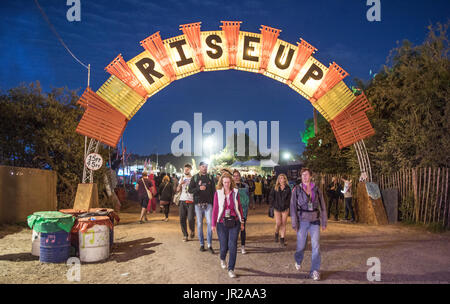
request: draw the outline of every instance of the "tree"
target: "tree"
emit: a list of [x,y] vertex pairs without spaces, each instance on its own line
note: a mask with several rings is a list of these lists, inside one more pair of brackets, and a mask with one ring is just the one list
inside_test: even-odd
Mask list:
[[[368,151],[374,173],[392,173],[402,167],[429,166],[450,166],[450,110],[449,89],[450,77],[449,46],[447,34],[449,22],[445,25],[429,26],[429,32],[423,44],[414,46],[407,40],[389,53],[386,66],[372,79],[367,83],[357,79],[358,86],[364,91],[375,110],[368,112],[369,119],[376,132],[374,136],[364,140]],[[329,124],[322,119],[319,123],[319,132],[317,137],[308,139],[308,144],[303,154],[307,165],[316,171],[357,173],[358,169],[357,160],[353,147],[345,148],[340,151]]]
[[449,46],[447,34],[448,25],[438,24],[436,29],[429,25],[429,33],[423,44],[414,47],[409,41],[404,41],[402,45],[391,51],[387,61],[390,66],[385,66],[365,88],[365,92],[374,107],[373,113],[369,113],[369,117],[376,131],[376,135],[367,140],[368,149],[371,153],[371,158],[377,171],[387,173],[395,171],[402,167],[429,166],[450,166],[450,124],[450,108],[449,91],[450,75]]
[[[84,148],[84,137],[74,132],[83,112],[76,104],[78,97],[75,92],[60,88],[53,89],[51,93],[46,94],[42,92],[39,81],[28,86],[22,85],[7,92],[0,94],[0,164],[5,165],[54,170],[57,174],[57,186],[58,208],[71,207],[75,196],[78,183],[80,183],[83,170]],[[95,181],[98,185],[101,203],[105,203],[106,198],[104,194],[103,175],[105,171],[104,167],[95,173]],[[107,150],[101,147],[99,153],[107,160]]]

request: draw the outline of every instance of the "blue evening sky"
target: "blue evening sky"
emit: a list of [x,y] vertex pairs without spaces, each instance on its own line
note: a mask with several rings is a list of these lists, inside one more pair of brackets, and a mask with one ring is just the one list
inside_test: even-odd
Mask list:
[[[382,67],[390,50],[396,47],[396,42],[407,39],[418,45],[424,40],[428,24],[446,23],[450,15],[450,0],[419,1],[381,0],[381,22],[369,22],[366,18],[367,7],[366,0],[264,1],[228,1],[174,0],[156,1],[122,0],[81,0],[81,22],[70,22],[65,18],[68,7],[65,0],[39,0],[40,4],[65,42],[81,61],[91,64],[91,87],[96,91],[110,75],[103,70],[120,52],[127,61],[142,52],[139,42],[159,30],[163,39],[181,34],[179,24],[202,21],[202,30],[220,30],[220,20],[242,20],[241,29],[252,32],[258,32],[261,24],[281,29],[280,39],[295,44],[301,37],[319,49],[314,56],[325,65],[334,61],[350,73],[345,82],[351,85],[354,78],[368,79],[370,70],[376,72]],[[149,99],[129,123],[124,134],[124,140],[128,151],[141,154],[168,153],[173,139],[176,135],[170,132],[171,124],[178,120],[186,120],[193,124],[194,111],[203,113],[203,121],[218,120],[224,125],[226,120],[280,121],[280,147],[300,154],[304,148],[299,134],[305,128],[304,121],[312,116],[313,109],[309,102],[287,86],[258,74],[230,70],[225,71],[200,73],[173,83]],[[81,94],[87,84],[87,70],[76,62],[59,43],[43,19],[33,0],[1,0],[0,6],[0,90],[5,91],[23,82],[28,83],[38,80],[46,92],[55,87],[65,87],[76,90]]]

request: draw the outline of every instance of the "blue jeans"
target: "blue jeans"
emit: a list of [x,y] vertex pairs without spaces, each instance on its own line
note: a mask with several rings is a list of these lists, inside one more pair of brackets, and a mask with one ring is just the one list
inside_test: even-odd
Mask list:
[[353,220],[355,219],[354,214],[354,212],[352,206],[352,197],[347,197],[349,198],[345,198],[345,215],[344,217],[347,221],[348,217],[348,212],[350,211],[352,221]]
[[220,259],[225,261],[228,250],[229,251],[229,255],[228,270],[234,270],[236,262],[237,250],[237,244],[240,228],[240,223],[237,221],[235,227],[231,228],[227,228],[223,223],[217,223],[217,232],[219,240],[220,246]]
[[212,212],[213,206],[209,203],[206,210],[201,209],[199,204],[195,204],[195,211],[197,220],[197,224],[198,236],[201,245],[204,246],[203,224],[203,217],[207,218],[206,219],[207,227],[207,242],[209,247],[213,246],[212,245],[212,230],[211,226],[212,216]]
[[301,265],[304,255],[304,251],[306,246],[308,231],[311,239],[312,251],[312,256],[311,271],[319,271],[321,262],[320,247],[319,243],[320,239],[320,225],[313,225],[309,222],[302,221],[300,224],[300,228],[297,232],[297,248],[294,257],[297,264]]

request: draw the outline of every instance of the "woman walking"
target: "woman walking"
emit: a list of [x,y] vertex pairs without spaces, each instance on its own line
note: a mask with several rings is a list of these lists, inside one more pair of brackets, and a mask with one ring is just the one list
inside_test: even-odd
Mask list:
[[156,194],[151,191],[153,185],[152,183],[148,178],[148,174],[144,171],[142,174],[142,178],[138,180],[138,182],[136,185],[136,189],[138,192],[138,196],[141,206],[141,211],[139,223],[142,224],[144,218],[147,222],[148,221],[146,213],[147,213],[147,207],[149,203],[149,195],[152,196]]
[[296,269],[300,270],[304,255],[304,251],[306,246],[308,231],[310,235],[312,251],[312,261],[311,265],[310,276],[315,281],[320,280],[320,275],[319,271],[321,262],[320,248],[319,244],[320,236],[320,224],[324,232],[327,225],[327,213],[325,204],[322,193],[316,185],[311,181],[312,172],[307,168],[303,168],[301,171],[302,182],[293,189],[291,199],[291,204],[290,208],[291,212],[292,226],[297,233],[297,248],[294,256]]
[[239,231],[244,230],[244,224],[243,211],[238,191],[231,175],[227,173],[223,173],[220,177],[214,197],[212,217],[212,228],[213,232],[217,230],[220,246],[220,259],[222,268],[226,269],[227,267],[225,259],[228,251],[229,252],[228,271],[228,275],[232,278],[236,277],[234,270],[236,261],[237,251],[237,243]]
[[170,177],[166,175],[167,176],[164,176],[163,180],[159,188],[160,198],[160,206],[163,206],[165,218],[162,220],[166,222],[168,221],[168,217],[170,206],[171,200],[172,202],[174,192],[172,184],[170,180]]
[[246,238],[246,224],[249,206],[249,192],[248,185],[245,183],[241,181],[241,175],[239,171],[238,170],[234,170],[233,175],[233,179],[236,185],[236,187],[239,191],[239,196],[241,204],[243,209],[244,227],[240,234],[241,242],[241,252],[242,254],[246,254],[245,246]]
[[155,180],[154,175],[152,172],[148,177],[152,184],[151,191],[153,194],[153,195],[152,199],[150,199],[148,204],[147,211],[148,213],[152,213],[155,212],[156,214],[156,207],[157,197],[156,199],[157,193],[157,188]]
[[275,234],[275,242],[278,242],[280,236],[280,245],[283,247],[287,245],[285,241],[286,227],[287,220],[289,212],[290,203],[291,197],[291,190],[288,184],[287,176],[284,174],[280,174],[277,179],[275,186],[271,191],[269,198],[270,206],[274,208],[274,216],[276,221]]

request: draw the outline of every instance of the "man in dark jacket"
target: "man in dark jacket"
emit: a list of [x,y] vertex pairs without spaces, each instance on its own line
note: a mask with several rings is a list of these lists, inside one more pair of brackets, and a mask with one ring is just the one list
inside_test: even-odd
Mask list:
[[319,272],[321,260],[319,241],[320,237],[320,224],[325,231],[327,224],[327,219],[326,208],[322,193],[315,184],[311,182],[311,171],[307,168],[303,168],[301,171],[302,183],[294,188],[292,192],[291,199],[290,208],[292,224],[293,229],[297,232],[297,249],[294,256],[295,260],[295,269],[300,270],[306,246],[308,231],[311,239],[312,255],[312,259],[310,275],[314,280],[320,280],[320,276]]
[[340,184],[338,183],[337,178],[333,176],[332,178],[332,182],[327,186],[328,204],[328,220],[330,217],[330,213],[333,203],[335,203],[335,220],[338,221],[339,209],[338,203],[340,195],[342,189]]
[[195,212],[196,214],[198,235],[200,243],[200,251],[205,251],[203,229],[203,217],[206,217],[207,229],[207,237],[208,249],[211,253],[215,253],[212,247],[212,228],[211,224],[212,218],[212,210],[215,191],[216,191],[215,186],[214,178],[207,173],[208,165],[204,162],[200,162],[199,167],[199,173],[195,174],[191,180],[189,185],[188,192],[194,195]]

